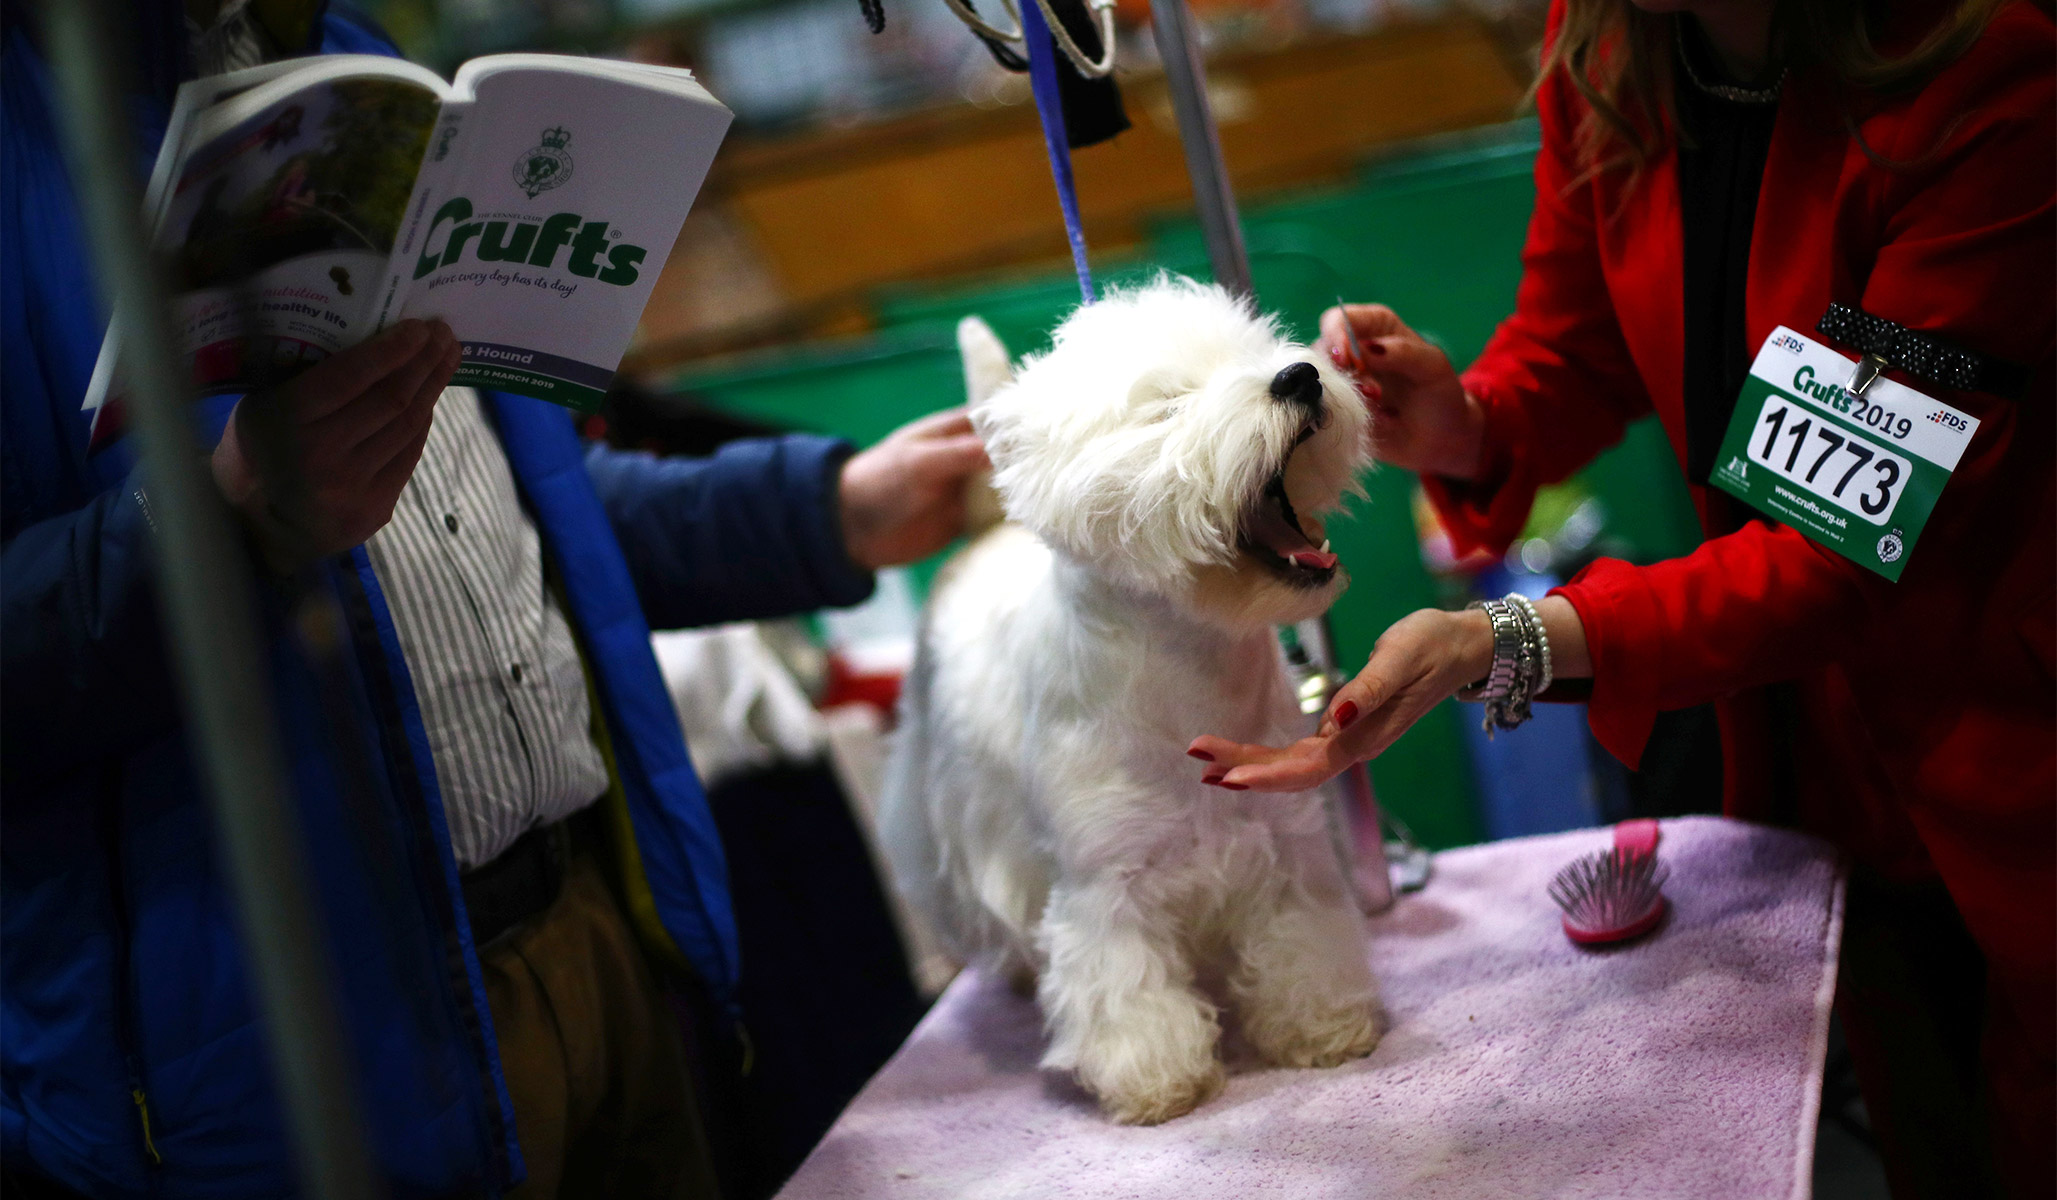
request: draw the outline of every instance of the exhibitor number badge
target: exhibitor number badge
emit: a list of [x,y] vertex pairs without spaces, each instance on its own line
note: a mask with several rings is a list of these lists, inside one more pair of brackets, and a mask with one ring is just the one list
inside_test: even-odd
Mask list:
[[1825,546],[1891,580],[1897,580],[1937,499],[1980,423],[1977,419],[1899,383],[1881,377],[1857,397],[1844,389],[1854,363],[1836,351],[1786,327],[1778,327],[1760,350],[1738,400],[1710,482]]

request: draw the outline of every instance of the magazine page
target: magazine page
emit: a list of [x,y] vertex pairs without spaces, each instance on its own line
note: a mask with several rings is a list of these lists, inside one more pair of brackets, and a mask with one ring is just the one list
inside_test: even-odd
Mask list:
[[166,136],[147,186],[145,205],[154,229],[160,228],[173,174],[185,159],[184,150],[191,141],[194,128],[212,107],[230,98],[305,67],[299,60],[287,59],[188,81],[178,89]]
[[278,381],[369,335],[369,314],[440,106],[442,85],[422,69],[371,57],[362,64],[339,62],[274,81],[217,106],[198,121],[164,196],[158,242],[171,266],[176,334],[202,393],[244,391]]
[[[289,59],[188,81],[180,86],[146,190],[145,212],[152,231],[161,229],[173,173],[178,168],[196,123],[209,107],[223,100],[301,68],[304,64]],[[101,407],[110,392],[122,340],[118,304],[103,343],[82,408],[90,412]]]
[[474,61],[460,73],[395,261],[400,301],[381,323],[407,316],[447,320],[462,344],[463,361],[454,382],[531,395],[590,412],[603,398],[732,115],[681,71],[654,73],[623,64],[547,55],[510,55]]

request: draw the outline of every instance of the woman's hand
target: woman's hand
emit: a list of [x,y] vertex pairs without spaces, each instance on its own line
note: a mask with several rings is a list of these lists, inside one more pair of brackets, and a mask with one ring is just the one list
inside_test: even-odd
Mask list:
[[1318,733],[1284,748],[1238,743],[1207,735],[1194,740],[1188,754],[1212,763],[1204,780],[1233,790],[1300,791],[1314,788],[1357,762],[1376,757],[1434,706],[1489,672],[1492,658],[1492,630],[1482,611],[1422,609],[1403,618],[1381,635],[1364,669],[1334,697]]
[[[1336,693],[1316,735],[1283,748],[1237,743],[1209,735],[1195,739],[1187,753],[1209,763],[1204,780],[1232,790],[1303,791],[1319,785],[1355,763],[1377,757],[1435,705],[1490,673],[1494,642],[1490,621],[1482,610],[1447,611],[1427,608],[1404,617],[1381,635],[1364,669]],[[1536,611],[1550,639],[1555,678],[1589,678],[1592,670],[1583,622],[1574,606],[1559,594],[1536,601]]]
[[1470,481],[1480,477],[1484,442],[1484,413],[1479,403],[1464,390],[1447,355],[1407,326],[1391,309],[1381,305],[1349,305],[1328,309],[1321,318],[1321,343],[1339,368],[1375,385],[1366,392],[1373,411],[1373,454],[1382,461],[1417,472]]

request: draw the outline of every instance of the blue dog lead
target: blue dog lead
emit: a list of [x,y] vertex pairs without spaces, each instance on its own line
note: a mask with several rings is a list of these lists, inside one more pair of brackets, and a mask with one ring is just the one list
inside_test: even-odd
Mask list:
[[1031,84],[1083,302],[1089,304],[1097,299],[1088,259],[1071,162],[1068,133],[1062,110],[1053,39],[1038,3],[1030,0],[1020,5],[1020,20],[1029,66]]

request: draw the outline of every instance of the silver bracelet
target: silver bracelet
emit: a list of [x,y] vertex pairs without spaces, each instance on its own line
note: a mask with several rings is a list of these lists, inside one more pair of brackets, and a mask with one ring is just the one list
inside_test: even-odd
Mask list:
[[1511,594],[1501,600],[1515,616],[1521,637],[1515,684],[1504,698],[1486,704],[1486,728],[1489,735],[1494,728],[1511,730],[1527,722],[1532,716],[1531,706],[1540,672],[1540,643],[1535,625],[1522,597],[1517,594]]
[[1503,600],[1475,601],[1467,607],[1484,611],[1489,620],[1493,634],[1493,655],[1488,675],[1459,692],[1459,700],[1493,702],[1505,698],[1513,689],[1519,677],[1523,642],[1519,616]]
[[1521,642],[1517,657],[1515,682],[1504,697],[1486,702],[1484,726],[1489,735],[1496,729],[1511,730],[1526,722],[1531,714],[1529,701],[1534,673],[1535,656],[1532,641],[1518,608],[1509,603],[1508,610],[1513,613],[1521,635]]
[[1551,685],[1553,670],[1547,634],[1532,602],[1517,593],[1495,600],[1475,601],[1468,607],[1486,612],[1494,632],[1494,657],[1488,677],[1457,694],[1461,701],[1483,702],[1485,709],[1483,726],[1489,735],[1496,729],[1512,730],[1532,717],[1532,701]]
[[1539,697],[1550,689],[1554,679],[1553,657],[1547,630],[1534,603],[1528,598],[1517,593],[1508,595],[1507,600],[1521,610],[1533,636],[1539,659],[1539,669],[1536,682],[1530,694],[1532,698]]

